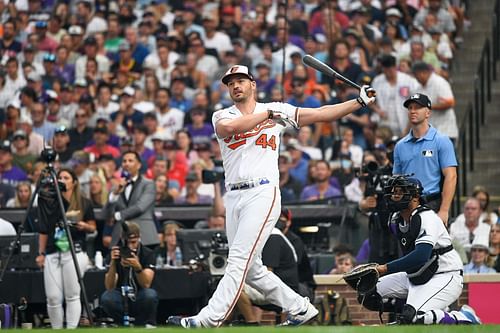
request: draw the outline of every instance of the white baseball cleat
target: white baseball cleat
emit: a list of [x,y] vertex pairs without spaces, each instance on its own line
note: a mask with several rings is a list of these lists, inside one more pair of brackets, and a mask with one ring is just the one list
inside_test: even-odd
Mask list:
[[479,318],[476,314],[474,309],[468,305],[463,305],[460,310],[465,316],[466,317],[471,321],[471,324],[482,324],[481,320]]
[[295,315],[289,314],[288,315],[286,320],[278,326],[299,326],[304,324],[310,321],[315,318],[318,314],[320,312],[308,301],[310,300],[306,298],[307,302],[307,309],[304,311]]

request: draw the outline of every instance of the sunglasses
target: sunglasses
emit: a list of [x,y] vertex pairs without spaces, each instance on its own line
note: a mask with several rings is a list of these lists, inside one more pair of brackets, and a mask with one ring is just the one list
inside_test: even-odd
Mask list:
[[75,117],[78,118],[85,118],[86,116],[86,114],[76,114]]

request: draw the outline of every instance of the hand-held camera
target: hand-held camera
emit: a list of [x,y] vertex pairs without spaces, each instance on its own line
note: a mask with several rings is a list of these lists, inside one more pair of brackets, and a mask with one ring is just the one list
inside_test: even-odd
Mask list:
[[202,170],[202,182],[205,184],[213,184],[218,182],[223,178],[224,174],[224,170],[222,165],[222,161],[218,160],[213,160],[215,165],[213,169],[211,170]]

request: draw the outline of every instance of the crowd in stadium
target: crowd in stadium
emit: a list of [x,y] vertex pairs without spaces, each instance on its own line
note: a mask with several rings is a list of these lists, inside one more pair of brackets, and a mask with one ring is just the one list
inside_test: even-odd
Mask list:
[[[324,123],[284,131],[279,158],[280,184],[283,204],[339,198],[362,204],[365,197],[364,184],[359,171],[369,160],[390,170],[394,145],[410,128],[404,101],[417,92],[425,94],[432,100],[431,125],[455,142],[458,136],[455,101],[449,81],[454,55],[463,43],[463,32],[470,23],[460,1],[444,0],[355,0],[293,0],[283,1],[219,0],[142,0],[96,1],[17,0],[0,2],[0,208],[26,208],[46,165],[39,157],[45,145],[51,145],[58,155],[55,166],[62,181],[69,185],[74,196],[66,195],[72,209],[84,211],[89,207],[106,208],[123,173],[122,164],[140,162],[138,173],[155,184],[154,206],[212,204],[220,194],[217,185],[202,183],[203,170],[218,170],[221,154],[211,121],[213,112],[234,104],[220,79],[228,69],[237,64],[248,66],[257,82],[256,99],[260,102],[286,102],[298,107],[316,107],[343,102],[358,96],[358,91],[303,64],[302,55],[309,54],[326,63],[353,82],[371,85],[377,92],[376,103],[332,123]],[[464,264],[472,257],[469,272],[499,271],[500,242],[497,216],[489,205],[487,189],[478,188],[465,204],[464,213],[457,217],[449,232],[463,250]],[[97,226],[91,213],[80,217],[82,224],[78,230],[89,234],[98,232],[99,249],[111,243],[112,221],[127,220],[114,214],[106,226]],[[369,256],[343,249],[337,253],[335,273],[343,273],[338,268],[369,260]],[[207,224],[223,225],[220,214],[213,213]],[[157,223],[156,230],[163,240],[163,227]],[[124,157],[135,151],[131,162]],[[156,245],[160,238],[144,244]]]

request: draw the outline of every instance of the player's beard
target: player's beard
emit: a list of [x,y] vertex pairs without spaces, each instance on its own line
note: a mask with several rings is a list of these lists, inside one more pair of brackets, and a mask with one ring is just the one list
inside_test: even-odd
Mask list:
[[231,97],[232,97],[233,101],[233,102],[237,103],[241,103],[246,102],[249,96],[244,92],[241,92],[237,97],[236,94],[233,93]]

